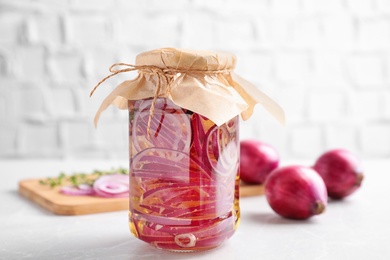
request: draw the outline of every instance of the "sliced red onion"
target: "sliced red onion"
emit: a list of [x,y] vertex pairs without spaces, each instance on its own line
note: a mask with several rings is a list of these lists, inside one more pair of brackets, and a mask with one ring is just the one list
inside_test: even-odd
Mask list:
[[234,185],[238,185],[236,181],[236,175],[238,167],[239,145],[236,135],[238,118],[233,119],[219,128],[210,120],[195,113],[188,113],[173,104],[169,100],[157,99],[154,109],[153,117],[150,123],[150,137],[147,133],[150,107],[153,101],[149,99],[135,105],[130,124],[130,143],[131,147],[130,170],[130,181],[136,188],[131,190],[130,217],[139,238],[160,248],[190,250],[195,247],[199,249],[205,249],[213,247],[232,235],[237,221],[234,204],[235,198]]
[[195,161],[190,158],[187,154],[179,151],[161,148],[148,148],[136,155],[132,160],[130,166],[130,173],[132,177],[141,178],[143,184],[147,179],[158,179],[165,183],[167,182],[178,183],[176,182],[188,183],[192,177],[197,179],[201,178],[206,180],[210,178],[210,174],[206,172],[204,168]]
[[82,184],[77,187],[73,186],[65,186],[61,187],[60,192],[67,195],[80,196],[92,195],[94,194],[94,190],[91,185],[86,184]]
[[150,137],[147,132],[151,106],[153,101],[151,98],[140,103],[135,114],[132,125],[131,134],[131,141],[138,153],[147,148],[156,147],[170,149],[180,151],[187,153],[189,150],[191,143],[191,125],[187,114],[179,107],[175,105],[172,101],[165,99],[157,99],[155,104],[152,118],[150,126]]
[[119,174],[114,174],[110,175],[106,175],[102,176],[94,182],[93,188],[97,196],[99,196],[109,198],[121,198],[128,197],[129,185],[129,180],[127,175]]
[[205,131],[204,127],[202,123],[202,120],[200,115],[196,113],[193,113],[191,117],[192,135],[193,133],[192,147],[191,147],[197,156],[201,156],[202,152],[202,144],[204,141],[205,135]]
[[203,149],[203,158],[207,165],[208,165],[212,168],[214,173],[218,174],[219,176],[223,176],[228,177],[233,175],[235,178],[235,174],[232,174],[232,170],[236,171],[238,166],[239,150],[237,140],[234,135],[231,135],[228,130],[227,126],[228,122],[220,127],[215,126],[211,128],[206,135],[206,144]]
[[181,247],[194,247],[196,243],[196,237],[191,233],[188,233],[184,234],[179,234],[174,237],[174,240],[177,245]]

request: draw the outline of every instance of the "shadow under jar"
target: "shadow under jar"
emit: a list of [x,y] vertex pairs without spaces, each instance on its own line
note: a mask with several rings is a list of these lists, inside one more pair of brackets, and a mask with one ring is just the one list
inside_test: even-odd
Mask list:
[[237,116],[219,127],[206,117],[177,106],[171,101],[165,98],[157,98],[154,108],[148,133],[148,123],[153,99],[129,101],[130,168],[130,203],[129,222],[131,233],[136,237],[158,248],[176,251],[194,251],[211,249],[218,246],[224,241],[232,236],[238,225],[240,216],[238,191],[239,185],[239,143],[238,132],[239,120]]

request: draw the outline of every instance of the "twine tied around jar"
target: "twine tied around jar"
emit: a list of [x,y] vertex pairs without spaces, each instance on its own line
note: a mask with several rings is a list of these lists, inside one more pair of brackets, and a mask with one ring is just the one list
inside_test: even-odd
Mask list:
[[[203,74],[226,74],[232,71],[227,69],[219,70],[208,70],[188,69],[162,68],[157,66],[149,65],[136,65],[125,63],[115,63],[109,67],[109,71],[112,73],[105,77],[96,84],[90,93],[90,98],[99,86],[104,82],[110,78],[118,74],[126,72],[137,71],[141,71],[144,73],[156,74],[159,79],[150,109],[147,127],[147,137],[150,138],[151,121],[152,121],[154,113],[155,105],[161,89],[162,83],[163,80],[167,87],[166,90],[166,94],[169,93],[170,86],[173,80],[175,75],[180,73]],[[117,69],[118,65],[119,66],[125,67],[121,69]]]

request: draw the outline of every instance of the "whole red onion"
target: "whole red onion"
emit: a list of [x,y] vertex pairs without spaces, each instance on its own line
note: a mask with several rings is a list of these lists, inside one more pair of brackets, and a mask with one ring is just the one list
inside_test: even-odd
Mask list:
[[294,166],[289,166],[281,167],[273,171],[268,177],[265,183],[265,193],[268,203],[275,212],[284,217],[295,219],[306,219],[322,213],[325,209],[327,205],[327,192],[324,182],[317,172],[308,167],[292,165]]
[[358,158],[353,154],[347,150],[343,149],[335,149],[327,152],[320,156],[315,163],[313,167],[322,177],[326,185],[329,197],[336,199],[341,199],[351,194],[361,186],[362,181],[364,177],[361,171],[361,164]]
[[279,161],[279,155],[275,148],[270,145],[257,140],[245,140],[240,142],[240,177],[244,182],[251,183],[261,184],[265,182],[266,177],[270,174],[270,172],[278,167]]

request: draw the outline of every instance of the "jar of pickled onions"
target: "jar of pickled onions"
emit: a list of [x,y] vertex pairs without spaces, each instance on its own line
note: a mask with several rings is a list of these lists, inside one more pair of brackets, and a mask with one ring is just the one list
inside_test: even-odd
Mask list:
[[280,121],[284,120],[283,112],[277,104],[254,86],[233,72],[236,60],[234,55],[220,52],[194,51],[168,48],[138,54],[135,65],[121,63],[115,64],[110,68],[111,74],[102,80],[98,85],[110,77],[119,73],[137,70],[139,74],[135,79],[123,82],[104,100],[95,118],[96,125],[101,112],[111,104],[129,110],[129,175],[130,180],[129,203],[129,224],[131,233],[137,238],[158,248],[176,251],[197,251],[215,248],[232,236],[237,228],[240,219],[239,198],[239,114],[246,121],[252,114],[254,105],[259,102]]

